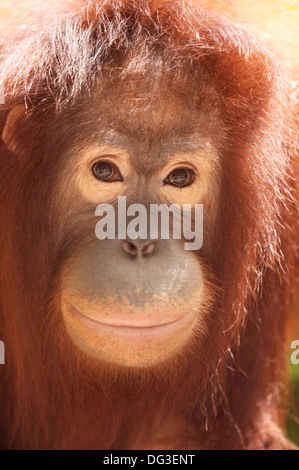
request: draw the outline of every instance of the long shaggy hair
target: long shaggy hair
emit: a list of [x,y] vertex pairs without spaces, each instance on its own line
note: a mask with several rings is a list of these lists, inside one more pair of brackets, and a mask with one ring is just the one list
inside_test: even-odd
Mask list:
[[[2,408],[0,428],[3,448],[74,449],[190,448],[267,448],[289,446],[284,436],[282,396],[286,382],[285,362],[289,323],[292,318],[298,226],[296,199],[298,195],[298,130],[288,77],[272,55],[252,36],[226,17],[183,1],[92,0],[61,2],[60,11],[38,10],[35,16],[10,25],[3,34],[0,46],[0,77],[5,87],[5,102],[0,112],[2,130],[13,109],[25,108],[12,120],[10,132],[12,145],[1,143],[0,174],[0,314],[1,338],[6,346],[7,365],[1,367],[0,395]],[[95,363],[80,355],[65,333],[57,304],[58,276],[61,260],[61,244],[51,211],[57,163],[61,153],[58,142],[70,139],[59,130],[58,122],[67,130],[66,113],[89,95],[107,71],[118,71],[121,81],[132,75],[140,80],[150,74],[158,81],[166,74],[179,75],[185,79],[187,96],[189,79],[196,79],[200,90],[214,89],[220,114],[218,143],[221,162],[220,205],[213,248],[205,260],[215,280],[216,299],[208,317],[208,333],[199,345],[167,364],[142,370],[116,368]]]

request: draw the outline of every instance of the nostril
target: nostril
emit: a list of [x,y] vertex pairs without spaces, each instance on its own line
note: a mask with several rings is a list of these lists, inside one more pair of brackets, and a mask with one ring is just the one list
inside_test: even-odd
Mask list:
[[142,252],[143,255],[151,254],[154,251],[155,247],[154,243],[151,243],[147,244],[147,245],[143,247]]
[[131,255],[131,256],[144,255],[148,255],[153,253],[155,249],[155,244],[151,242],[150,243],[136,242],[136,243],[128,241],[124,241],[122,245],[125,252]]
[[123,248],[125,252],[129,253],[131,255],[137,256],[135,255],[137,255],[139,251],[137,247],[133,243],[126,241],[123,244]]

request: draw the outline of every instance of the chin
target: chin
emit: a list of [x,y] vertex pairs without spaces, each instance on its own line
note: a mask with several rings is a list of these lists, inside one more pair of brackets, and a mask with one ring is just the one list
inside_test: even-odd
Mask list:
[[204,332],[204,315],[200,315],[195,307],[179,313],[163,311],[162,308],[146,308],[141,312],[133,308],[129,309],[120,309],[118,315],[105,317],[103,314],[96,317],[92,314],[80,311],[66,300],[62,305],[62,313],[67,332],[74,344],[85,354],[95,360],[126,367],[143,368],[158,364],[168,360],[175,356],[182,350],[191,343],[195,332],[198,340],[198,331]]

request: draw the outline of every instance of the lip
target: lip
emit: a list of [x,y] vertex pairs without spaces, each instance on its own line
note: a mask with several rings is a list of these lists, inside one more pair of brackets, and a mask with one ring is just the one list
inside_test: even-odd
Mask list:
[[84,322],[88,326],[101,332],[105,332],[109,334],[116,335],[133,336],[140,337],[144,336],[165,335],[172,332],[173,330],[178,329],[186,323],[187,323],[193,312],[189,312],[176,320],[167,323],[157,324],[153,324],[138,326],[130,324],[117,324],[105,323],[92,319],[78,311],[73,305],[69,304],[67,306],[68,312],[77,320]]

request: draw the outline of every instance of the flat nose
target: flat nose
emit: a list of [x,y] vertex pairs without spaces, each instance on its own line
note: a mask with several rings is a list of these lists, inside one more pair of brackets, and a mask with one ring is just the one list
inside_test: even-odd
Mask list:
[[122,247],[124,251],[132,256],[142,255],[144,256],[149,255],[154,253],[156,246],[152,241],[144,240],[127,240],[122,243]]

